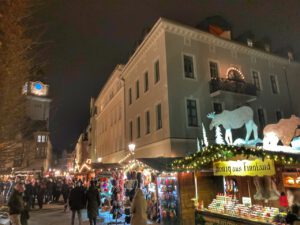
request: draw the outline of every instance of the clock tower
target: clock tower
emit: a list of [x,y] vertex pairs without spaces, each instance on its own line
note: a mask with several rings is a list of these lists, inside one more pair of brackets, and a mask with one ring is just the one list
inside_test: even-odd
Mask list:
[[26,111],[27,115],[29,116],[31,120],[38,121],[47,121],[47,127],[48,125],[50,108],[50,104],[52,100],[49,97],[49,85],[44,84],[40,81],[33,81],[35,82],[29,81],[31,82],[26,82],[24,86],[23,87],[23,94],[26,95],[27,100]]

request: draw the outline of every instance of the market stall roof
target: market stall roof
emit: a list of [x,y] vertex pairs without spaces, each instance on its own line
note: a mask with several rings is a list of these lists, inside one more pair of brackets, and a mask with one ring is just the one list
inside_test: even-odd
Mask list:
[[260,147],[243,146],[223,145],[211,145],[204,148],[200,151],[188,155],[182,159],[172,162],[172,166],[173,170],[178,171],[183,171],[205,169],[203,168],[211,167],[213,162],[220,161],[227,161],[233,159],[239,158],[239,160],[244,159],[254,158],[269,159],[274,160],[275,164],[279,165],[290,166],[295,165],[293,166],[299,165],[300,161],[300,154],[278,151],[267,151]]
[[95,163],[92,163],[91,165],[92,169],[101,169],[105,170],[112,169],[120,169],[122,168],[121,164],[117,163],[106,163],[99,162]]
[[155,170],[162,172],[164,171],[167,172],[171,172],[173,171],[171,167],[171,163],[175,160],[182,159],[181,157],[172,158],[168,158],[161,157],[157,158],[140,158],[136,159],[143,163]]

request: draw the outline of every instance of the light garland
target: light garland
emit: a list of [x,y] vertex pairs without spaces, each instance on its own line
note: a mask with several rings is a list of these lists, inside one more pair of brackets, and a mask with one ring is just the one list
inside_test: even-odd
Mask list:
[[229,74],[231,70],[232,72],[232,70],[237,72],[240,76],[243,81],[245,78],[242,72],[240,72],[242,71],[235,67],[229,67],[227,70],[226,75],[227,73],[227,79],[230,79]]
[[204,148],[203,151],[191,154],[187,156],[183,159],[176,160],[170,165],[174,171],[185,171],[198,169],[202,169],[208,166],[213,162],[222,160],[226,160],[225,161],[238,155],[242,155],[248,158],[251,156],[264,159],[273,159],[276,163],[286,165],[290,165],[298,162],[298,160],[281,152],[277,153],[264,151],[263,149],[258,147],[256,148],[249,148],[242,146],[215,145],[211,145]]

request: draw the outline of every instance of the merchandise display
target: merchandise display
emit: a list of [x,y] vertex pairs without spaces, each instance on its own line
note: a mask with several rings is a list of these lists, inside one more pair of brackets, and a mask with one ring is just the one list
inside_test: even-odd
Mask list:
[[177,181],[176,177],[173,177],[169,176],[167,177],[159,177],[157,178],[158,192],[160,203],[160,210],[161,216],[163,220],[176,220],[178,213],[178,203],[177,198],[178,200],[177,185]]
[[274,221],[275,217],[277,217],[280,213],[278,208],[270,207],[264,207],[260,205],[256,205],[248,206],[241,204],[239,202],[236,198],[231,195],[218,194],[216,197],[208,207],[208,211],[210,211],[216,213],[223,214],[231,216],[239,217],[251,220],[258,221],[266,222],[270,223]]

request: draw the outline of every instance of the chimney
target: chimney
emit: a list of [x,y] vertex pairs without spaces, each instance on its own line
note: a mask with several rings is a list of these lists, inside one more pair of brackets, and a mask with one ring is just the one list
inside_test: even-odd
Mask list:
[[231,40],[231,31],[229,30],[228,30],[224,31],[224,32],[220,34],[220,38],[221,37],[225,39]]

